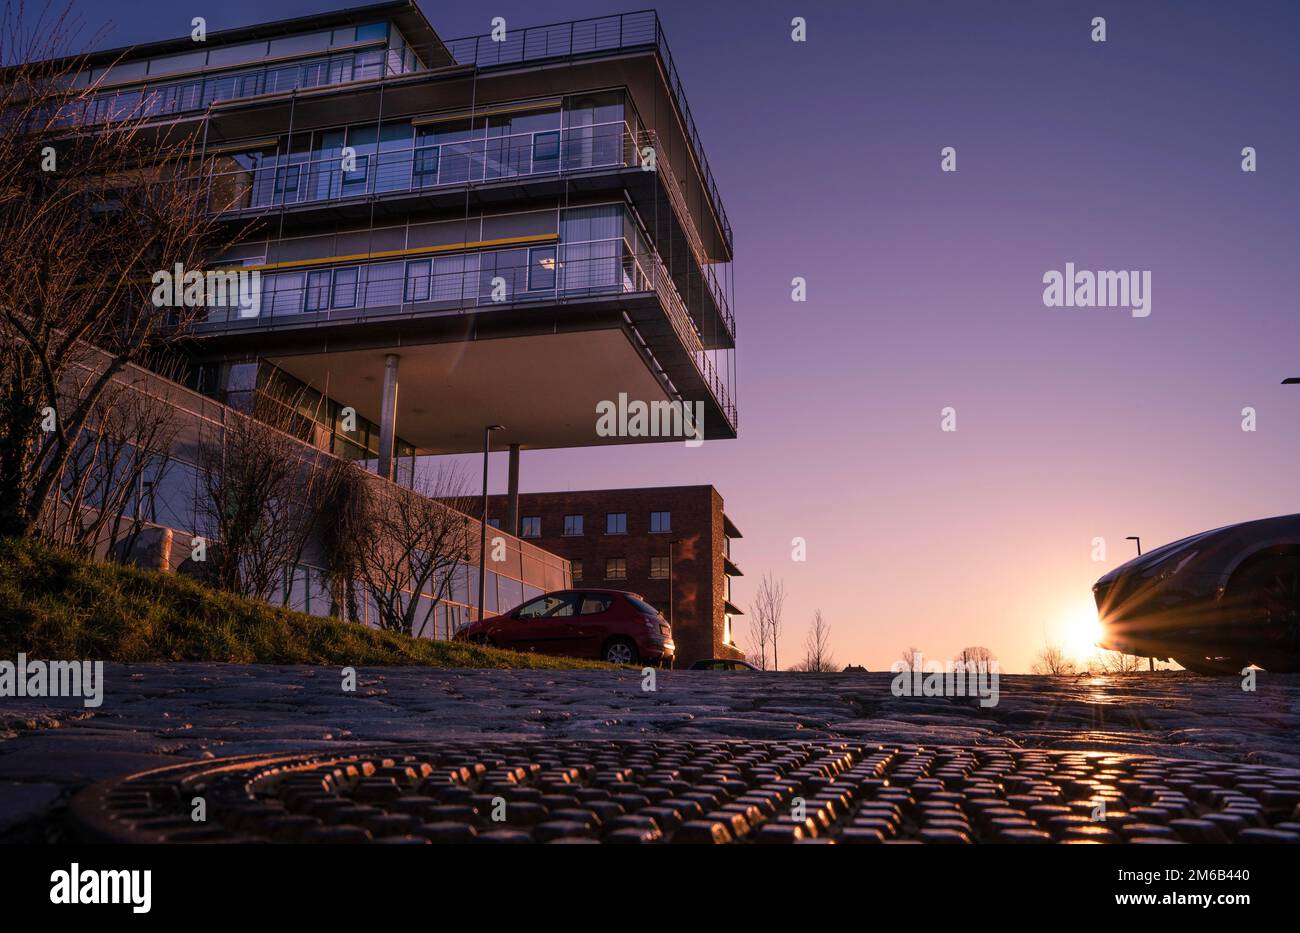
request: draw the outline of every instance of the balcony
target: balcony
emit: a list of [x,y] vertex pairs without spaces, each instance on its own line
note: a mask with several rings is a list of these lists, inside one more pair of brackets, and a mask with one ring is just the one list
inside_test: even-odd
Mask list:
[[[620,238],[562,244],[546,236],[516,248],[441,253],[423,258],[278,272],[263,277],[259,307],[248,310],[232,305],[212,310],[193,335],[204,338],[292,331],[299,343],[303,329],[349,329],[356,324],[372,325],[454,318],[481,312],[510,312],[516,333],[525,331],[533,308],[615,309],[670,394],[694,401],[704,389],[734,435],[738,416],[727,373],[716,358],[730,351],[707,349],[672,277],[655,251]],[[547,327],[544,319],[532,315],[533,321]]]
[[[679,184],[667,159],[658,158],[659,142],[652,132],[634,133],[626,122],[608,122],[427,145],[406,141],[400,146],[357,153],[349,168],[344,169],[341,149],[317,156],[244,154],[217,158],[218,162],[239,163],[235,168],[216,171],[207,176],[209,209],[234,218],[280,209],[299,210],[353,204],[365,209],[372,199],[400,199],[404,195],[418,195],[425,204],[440,193],[459,207],[465,186],[485,186],[592,175],[610,171],[633,171],[609,190],[626,185],[644,211],[653,210],[647,185],[655,178],[680,219],[679,225],[690,245],[694,260],[688,272],[677,274],[679,290],[701,297],[701,306],[693,308],[699,332],[707,334],[709,347],[734,346],[735,324],[725,285],[705,256]],[[654,150],[654,171],[642,171],[642,154]],[[599,182],[588,179],[587,190],[599,190]],[[490,196],[479,191],[479,198],[489,202]]]
[[64,107],[59,116],[63,125],[90,125],[173,116],[178,117],[203,113],[212,105],[224,102],[394,76],[424,69],[412,53],[380,47],[319,56],[303,60],[145,84],[100,92]]
[[494,41],[490,33],[445,42],[445,49],[458,64],[485,69],[645,48],[655,49],[662,63],[665,77],[679,109],[702,177],[728,243],[732,242],[732,231],[660,21],[655,10],[647,10],[534,27],[509,30],[505,41]]

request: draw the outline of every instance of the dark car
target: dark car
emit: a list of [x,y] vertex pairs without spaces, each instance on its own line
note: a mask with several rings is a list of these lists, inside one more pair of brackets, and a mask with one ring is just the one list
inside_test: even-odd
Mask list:
[[696,671],[758,671],[759,669],[748,662],[742,660],[710,658],[698,660],[692,664],[689,670]]
[[1190,671],[1209,674],[1238,673],[1250,663],[1278,673],[1300,671],[1300,514],[1235,524],[1178,540],[1135,558],[1099,578],[1093,589],[1104,633],[1099,646],[1129,654],[1174,660]]
[[606,589],[572,589],[548,593],[527,602],[507,613],[467,624],[456,632],[455,639],[515,650],[596,659],[622,664],[672,662],[675,652],[671,628],[660,612],[635,593]]

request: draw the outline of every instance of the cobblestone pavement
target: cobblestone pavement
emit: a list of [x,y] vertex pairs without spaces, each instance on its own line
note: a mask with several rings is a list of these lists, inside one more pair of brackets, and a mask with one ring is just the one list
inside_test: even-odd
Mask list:
[[331,752],[367,744],[479,739],[638,739],[847,740],[855,743],[1134,753],[1205,762],[1227,762],[1300,768],[1300,677],[1260,673],[1255,692],[1242,691],[1239,678],[1204,678],[1177,672],[1069,679],[1003,675],[998,706],[982,709],[974,699],[894,697],[889,674],[725,674],[713,672],[657,672],[657,690],[646,692],[636,672],[483,671],[404,668],[362,669],[354,693],[342,692],[340,671],[325,668],[181,664],[173,665],[107,665],[103,706],[85,710],[80,700],[0,699],[0,840],[51,834],[72,792],[98,781],[189,760],[252,754]]

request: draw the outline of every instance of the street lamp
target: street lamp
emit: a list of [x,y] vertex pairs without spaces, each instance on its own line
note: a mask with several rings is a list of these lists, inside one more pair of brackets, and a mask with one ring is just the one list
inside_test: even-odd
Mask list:
[[503,425],[497,424],[484,426],[484,435],[482,502],[480,556],[479,588],[478,597],[478,618],[480,622],[484,617],[485,589],[486,579],[486,531],[488,523],[488,489],[490,438],[491,432],[505,429]]
[[1138,556],[1141,556],[1142,552],[1140,540],[1140,536],[1127,536],[1125,540],[1131,540],[1136,543]]

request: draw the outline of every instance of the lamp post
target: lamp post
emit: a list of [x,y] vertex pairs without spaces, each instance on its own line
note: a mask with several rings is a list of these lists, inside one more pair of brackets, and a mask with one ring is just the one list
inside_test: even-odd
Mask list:
[[1130,540],[1136,542],[1138,556],[1141,556],[1142,552],[1140,540],[1140,536],[1127,536],[1125,540]]
[[479,585],[478,600],[478,620],[482,620],[484,616],[486,573],[486,531],[488,523],[488,489],[490,438],[491,432],[505,429],[503,425],[485,425],[484,432],[481,531]]
[[680,541],[677,539],[669,539],[669,549],[668,600],[668,620],[670,628],[672,627],[674,614],[673,591],[674,563],[674,546]]

